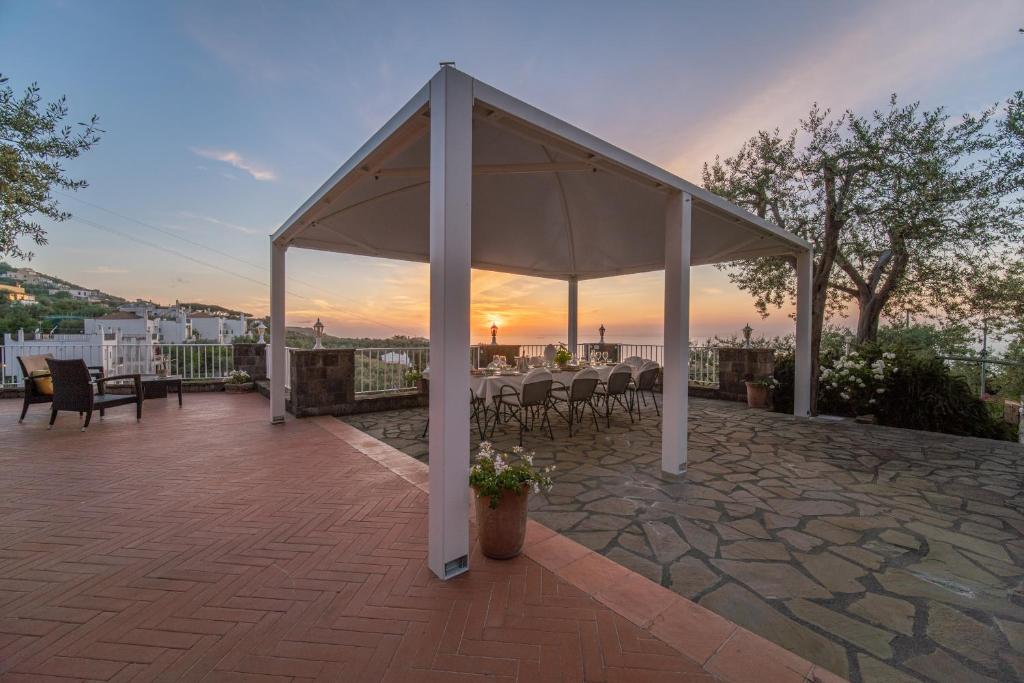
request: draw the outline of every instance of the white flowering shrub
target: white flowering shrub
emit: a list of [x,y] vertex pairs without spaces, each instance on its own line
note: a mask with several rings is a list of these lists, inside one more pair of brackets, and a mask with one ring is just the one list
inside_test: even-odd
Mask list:
[[226,381],[231,384],[245,384],[251,382],[251,377],[248,372],[241,370],[232,370],[228,375]]
[[549,474],[555,469],[554,465],[543,468],[535,468],[533,464],[534,454],[524,452],[523,447],[517,446],[512,449],[514,458],[494,450],[492,444],[486,441],[481,443],[475,461],[470,468],[469,482],[478,497],[490,496],[490,507],[497,508],[502,494],[506,491],[513,491],[520,496],[528,489],[536,493],[549,491],[554,484]]
[[895,353],[885,352],[873,360],[855,351],[850,351],[822,367],[820,374],[820,387],[819,396],[822,408],[827,412],[855,415],[871,413],[887,391],[893,375],[898,372]]

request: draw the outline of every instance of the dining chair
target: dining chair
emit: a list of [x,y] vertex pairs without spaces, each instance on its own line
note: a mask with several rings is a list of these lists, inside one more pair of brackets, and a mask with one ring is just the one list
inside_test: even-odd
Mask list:
[[625,358],[622,362],[628,365],[635,371],[639,371],[640,369],[646,361],[642,357],[638,356],[632,356]]
[[[590,367],[581,370],[575,374],[568,387],[560,382],[555,382],[551,390],[552,401],[552,407],[568,424],[570,438],[572,434],[574,421],[581,423],[586,409],[590,408],[596,430],[600,431],[597,420],[597,412],[594,404],[595,392],[600,381],[600,377],[596,369]],[[558,407],[559,402],[567,404],[567,413],[563,414]]]
[[[471,419],[476,421],[478,432],[482,441],[485,436],[486,416],[485,417],[484,427],[481,426],[481,410],[486,415],[486,410],[483,399],[475,395],[471,387],[470,395]],[[429,416],[429,407],[428,410],[428,417],[421,434],[421,438],[427,438],[429,434],[430,421]]]
[[523,433],[536,424],[537,417],[541,417],[540,429],[547,425],[550,438],[554,439],[548,412],[551,405],[551,390],[553,382],[551,372],[544,368],[536,368],[529,371],[524,377],[521,390],[507,384],[501,386],[499,393],[495,398],[495,417],[491,429],[491,437],[503,411],[507,419],[515,419],[519,424],[519,446],[523,445]]
[[601,382],[596,389],[596,395],[599,401],[603,400],[605,407],[606,427],[610,428],[610,419],[613,401],[619,404],[629,415],[631,423],[635,422],[632,415],[632,405],[627,392],[632,378],[632,367],[625,363],[620,363],[613,367],[606,382]]
[[660,412],[654,390],[661,367],[656,361],[646,361],[641,367],[630,387],[630,403],[636,406],[638,421],[642,421],[640,402],[647,406],[645,395],[649,395],[659,417]]

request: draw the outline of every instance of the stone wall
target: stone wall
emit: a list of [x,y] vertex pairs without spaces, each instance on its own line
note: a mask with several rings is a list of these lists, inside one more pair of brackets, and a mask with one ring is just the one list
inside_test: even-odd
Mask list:
[[268,348],[268,344],[250,343],[233,343],[234,369],[246,371],[255,380],[262,380],[267,379],[267,365],[266,361]]
[[480,366],[484,367],[489,364],[495,355],[504,355],[509,364],[514,364],[514,359],[520,355],[521,349],[521,345],[485,344],[479,344],[480,354]]
[[746,401],[746,392],[745,379],[759,379],[773,375],[774,371],[774,352],[770,349],[720,348],[718,352],[719,358],[719,384],[716,397],[721,399],[742,401]]
[[617,362],[621,359],[621,347],[619,344],[609,343],[589,343],[585,345],[585,352],[588,356],[592,352],[608,352],[610,360]]
[[344,406],[355,402],[355,384],[354,380],[355,362],[354,349],[291,350],[290,379],[290,393],[291,413],[297,417],[320,415],[343,414]]

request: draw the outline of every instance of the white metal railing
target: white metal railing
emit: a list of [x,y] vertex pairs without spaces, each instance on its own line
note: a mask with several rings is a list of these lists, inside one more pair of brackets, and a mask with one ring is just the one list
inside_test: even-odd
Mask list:
[[[355,390],[357,394],[398,392],[415,388],[417,375],[429,366],[429,347],[406,348],[390,347],[355,349]],[[696,346],[690,346],[689,379],[692,383],[708,386],[717,386],[719,381],[719,361],[718,348],[710,345]],[[664,346],[648,344],[616,344],[619,348],[619,359],[636,356],[664,364]],[[545,344],[525,344],[520,346],[520,354],[528,356],[544,356]],[[480,346],[471,346],[470,367],[480,367]],[[583,355],[591,344],[581,342],[578,346],[578,355]]]
[[415,388],[420,374],[429,365],[429,347],[394,347],[392,348],[367,348],[355,350],[355,394],[399,392]]
[[144,343],[92,344],[63,341],[59,340],[34,340],[28,344],[14,344],[9,348],[0,346],[0,352],[3,364],[3,383],[8,384],[21,384],[23,379],[16,355],[41,355],[48,354],[57,359],[83,359],[88,366],[102,367],[105,375],[136,374],[155,374],[162,362],[170,374],[179,375],[186,380],[200,380],[223,379],[233,368],[233,346],[229,344],[156,344]]

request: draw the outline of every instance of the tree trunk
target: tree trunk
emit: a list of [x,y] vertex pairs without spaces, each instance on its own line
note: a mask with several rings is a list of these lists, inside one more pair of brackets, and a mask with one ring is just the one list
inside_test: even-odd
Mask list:
[[856,343],[859,345],[877,340],[880,317],[885,303],[875,294],[866,299],[858,298],[859,312],[856,334]]

